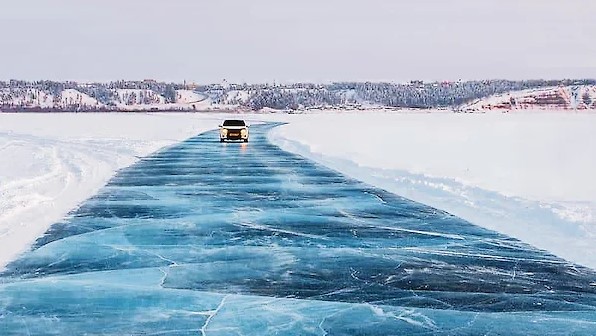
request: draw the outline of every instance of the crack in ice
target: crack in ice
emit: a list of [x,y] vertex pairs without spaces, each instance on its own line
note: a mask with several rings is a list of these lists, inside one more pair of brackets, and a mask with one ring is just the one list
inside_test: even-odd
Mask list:
[[460,235],[443,233],[437,232],[433,232],[418,230],[408,229],[396,227],[382,226],[374,225],[370,225],[370,222],[357,217],[355,215],[351,214],[344,210],[338,210],[340,214],[344,215],[346,217],[351,219],[355,222],[360,223],[364,223],[363,227],[368,227],[382,229],[391,231],[402,232],[424,235],[435,237],[439,237],[460,240],[465,240],[465,237]]
[[213,311],[211,311],[204,324],[201,328],[200,330],[202,336],[206,336],[207,335],[206,330],[209,324],[213,318],[217,315],[224,305],[227,299],[230,295],[225,295],[222,299],[217,308]]

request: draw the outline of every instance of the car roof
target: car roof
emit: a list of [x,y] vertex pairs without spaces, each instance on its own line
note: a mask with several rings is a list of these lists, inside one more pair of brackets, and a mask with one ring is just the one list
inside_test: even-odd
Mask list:
[[228,119],[223,122],[223,125],[228,126],[244,126],[247,124],[243,121],[245,120],[232,119]]

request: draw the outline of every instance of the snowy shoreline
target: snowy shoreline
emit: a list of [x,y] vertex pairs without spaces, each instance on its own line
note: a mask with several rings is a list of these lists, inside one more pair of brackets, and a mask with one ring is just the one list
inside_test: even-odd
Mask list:
[[[426,114],[372,114],[300,116],[291,118],[291,122],[272,131],[269,136],[271,141],[283,149],[300,155],[357,179],[407,198],[444,210],[480,226],[506,234],[571,261],[596,269],[596,185],[590,182],[596,169],[596,156],[590,150],[596,146],[596,115],[552,112],[547,114],[526,113],[477,115],[436,113]],[[357,130],[356,134],[334,139],[333,134],[338,130]]]
[[[507,234],[567,259],[596,269],[596,187],[589,183],[596,166],[596,159],[590,151],[596,144],[596,115],[559,113],[535,114],[458,114],[441,112],[435,113],[356,113],[330,112],[294,115],[282,114],[232,114],[236,118],[245,118],[251,122],[266,121],[289,122],[270,132],[270,140],[284,149],[299,154],[375,186],[455,214],[475,224]],[[99,190],[116,171],[132,164],[143,156],[217,126],[229,114],[167,113],[115,113],[61,114],[0,114],[0,202],[0,269],[25,250],[54,223]],[[348,136],[336,137],[327,133],[343,130]]]
[[216,115],[200,116],[185,114],[133,114],[111,113],[71,114],[62,113],[58,114],[0,114],[0,202],[0,270],[11,260],[24,251],[53,224],[63,218],[68,212],[99,191],[118,170],[131,165],[140,158],[165,147],[217,126],[222,117]]

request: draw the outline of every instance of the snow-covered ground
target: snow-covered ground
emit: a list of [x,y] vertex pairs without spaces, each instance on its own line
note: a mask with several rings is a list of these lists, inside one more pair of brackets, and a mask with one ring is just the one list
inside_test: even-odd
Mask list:
[[576,86],[554,87],[540,88],[517,91],[500,94],[474,101],[459,108],[464,111],[475,111],[498,110],[504,111],[535,110],[554,110],[558,109],[572,111],[592,111],[596,110],[596,86],[590,85],[574,85]]
[[79,106],[83,106],[89,108],[111,108],[111,105],[115,106],[122,111],[135,111],[170,110],[190,111],[199,110],[213,110],[225,108],[228,106],[213,106],[212,101],[207,95],[196,91],[181,89],[176,91],[176,103],[166,103],[165,97],[155,91],[148,89],[110,89],[115,98],[111,103],[107,105],[101,102],[85,93],[75,89],[65,89],[61,91],[58,98],[46,91],[38,89],[27,88],[23,89],[13,88],[2,88],[0,91],[0,105],[13,106],[17,106],[25,108],[43,108],[56,109],[60,111]]
[[208,97],[205,95],[196,92],[191,90],[176,90],[177,98],[176,102],[182,104],[189,104],[201,102],[205,101]]
[[8,105],[14,105],[30,107],[34,106],[39,107],[52,107],[55,105],[54,100],[54,96],[44,91],[37,89],[33,89],[29,88],[25,89],[4,88],[0,90],[0,103]]
[[[270,139],[285,149],[301,154],[346,174],[406,197],[450,212],[474,223],[513,236],[575,262],[596,268],[596,185],[592,180],[596,167],[596,115],[558,113],[522,114],[386,113],[326,113],[312,114],[266,114],[241,116],[254,122],[261,120],[290,122],[272,131]],[[135,162],[139,157],[218,125],[227,116],[216,114],[0,114],[0,247],[0,268],[25,249],[52,224],[93,194],[119,169]]]
[[593,179],[596,169],[596,114],[553,113],[535,114],[466,114],[438,113],[384,114],[380,113],[297,115],[289,118],[290,123],[273,131],[269,137],[284,149],[295,152],[356,178],[406,197],[450,212],[474,223],[515,237],[572,261],[596,268],[596,184]]
[[129,89],[117,89],[116,92],[118,99],[116,105],[121,109],[148,109],[155,106],[155,107],[165,105],[165,98],[157,93],[151,90]]
[[204,131],[216,127],[221,121],[221,117],[186,114],[112,114],[0,114],[0,269],[11,259],[23,251],[52,224],[60,219],[70,210],[97,192],[117,170],[132,164],[140,157]]
[[100,104],[96,99],[91,97],[88,95],[77,90],[71,89],[67,89],[61,92],[61,99],[60,104],[63,106],[84,105],[93,106],[99,106]]

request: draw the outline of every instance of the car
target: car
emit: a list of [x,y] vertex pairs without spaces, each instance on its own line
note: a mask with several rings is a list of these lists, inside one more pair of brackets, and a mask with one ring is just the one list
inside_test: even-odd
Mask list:
[[244,120],[226,120],[219,126],[220,130],[220,142],[223,142],[227,140],[241,140],[248,143],[249,137],[249,133],[248,126]]

